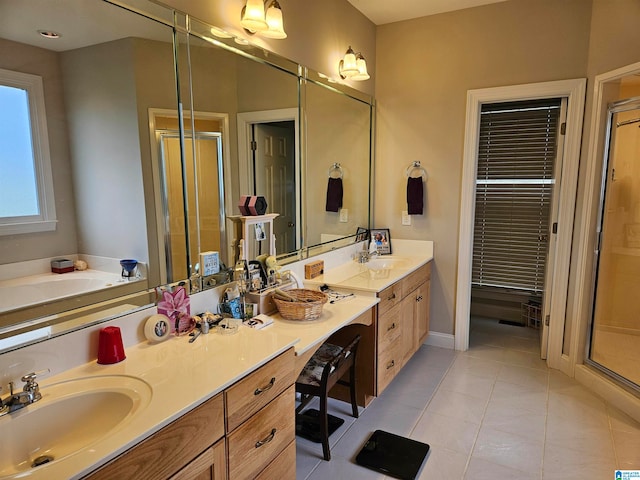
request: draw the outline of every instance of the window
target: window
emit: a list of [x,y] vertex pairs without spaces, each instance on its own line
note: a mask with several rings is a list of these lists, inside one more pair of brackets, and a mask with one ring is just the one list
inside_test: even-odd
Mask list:
[[38,76],[0,69],[0,235],[4,235],[54,230],[56,222],[47,129],[46,123],[42,79]]
[[472,285],[500,287],[526,290],[538,293],[544,291],[545,269],[548,246],[549,222],[554,181],[554,167],[557,151],[558,129],[562,99],[547,99],[533,101],[492,104],[483,105],[481,112],[476,189],[472,279]]

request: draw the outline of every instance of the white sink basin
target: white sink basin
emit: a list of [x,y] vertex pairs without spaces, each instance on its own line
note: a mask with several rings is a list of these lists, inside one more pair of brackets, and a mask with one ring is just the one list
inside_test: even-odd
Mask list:
[[83,449],[90,447],[125,425],[149,404],[153,391],[146,382],[131,376],[110,375],[77,379],[41,387],[42,399],[31,405],[0,418],[0,478],[19,478],[32,469],[45,469],[47,465],[64,459]]
[[399,257],[385,256],[374,258],[363,264],[367,269],[375,271],[382,270],[388,270],[400,268],[405,268],[408,266],[407,259]]

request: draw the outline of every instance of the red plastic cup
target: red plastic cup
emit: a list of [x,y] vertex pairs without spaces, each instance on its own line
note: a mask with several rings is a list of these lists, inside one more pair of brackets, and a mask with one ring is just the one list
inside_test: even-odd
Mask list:
[[126,358],[120,328],[115,326],[109,326],[101,329],[99,333],[99,343],[97,364],[112,364],[120,362]]

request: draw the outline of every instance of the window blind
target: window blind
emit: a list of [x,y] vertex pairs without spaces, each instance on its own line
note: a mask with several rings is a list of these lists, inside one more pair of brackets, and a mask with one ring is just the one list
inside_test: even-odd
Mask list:
[[544,273],[548,247],[548,239],[551,199],[553,191],[558,129],[561,99],[546,99],[533,101],[487,104],[482,107],[479,139],[473,252],[472,281],[474,285],[500,287],[542,292],[544,288]]

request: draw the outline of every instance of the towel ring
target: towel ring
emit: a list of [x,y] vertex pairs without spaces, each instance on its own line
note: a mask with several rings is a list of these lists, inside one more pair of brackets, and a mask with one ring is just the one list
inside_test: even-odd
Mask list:
[[339,163],[333,163],[328,172],[329,177],[332,178],[338,178],[342,179],[344,175],[343,169],[342,168]]
[[409,166],[406,171],[406,176],[411,178],[415,178],[422,177],[426,181],[428,177],[426,170],[422,167],[420,161],[413,161]]

